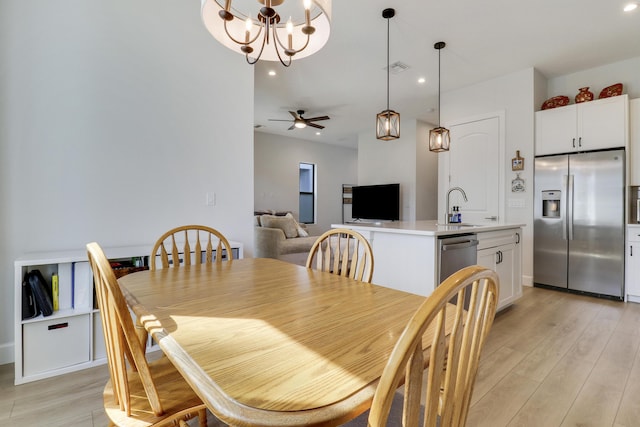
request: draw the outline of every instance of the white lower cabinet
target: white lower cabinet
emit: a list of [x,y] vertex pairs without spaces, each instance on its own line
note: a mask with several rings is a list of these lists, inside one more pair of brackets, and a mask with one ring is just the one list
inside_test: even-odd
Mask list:
[[627,225],[626,267],[625,288],[625,301],[640,303],[640,226]]
[[492,269],[498,274],[500,282],[498,308],[499,310],[509,305],[522,296],[521,277],[521,238],[522,234],[521,229],[513,229],[481,233],[477,235],[478,241],[477,264]]
[[28,377],[69,366],[90,362],[91,357],[90,350],[90,314],[58,318],[48,320],[36,321],[24,324],[23,329],[23,371],[24,377]]

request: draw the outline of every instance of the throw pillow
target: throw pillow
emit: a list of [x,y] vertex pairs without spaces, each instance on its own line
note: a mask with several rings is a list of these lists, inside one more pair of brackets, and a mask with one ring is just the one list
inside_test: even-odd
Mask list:
[[302,227],[300,225],[295,219],[291,213],[287,213],[286,216],[287,217],[291,218],[294,221],[297,231],[299,237],[308,237],[309,235],[307,231]]
[[282,230],[287,238],[293,238],[298,236],[298,233],[296,225],[295,220],[286,216],[280,216],[278,217],[270,215],[262,215],[261,219],[261,223],[263,227],[272,228],[278,228]]

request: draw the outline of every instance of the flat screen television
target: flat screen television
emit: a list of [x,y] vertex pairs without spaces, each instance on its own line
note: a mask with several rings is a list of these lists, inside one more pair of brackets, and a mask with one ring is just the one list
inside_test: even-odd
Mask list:
[[351,216],[355,219],[382,220],[391,220],[396,221],[400,219],[400,184],[384,184],[379,185],[354,186],[352,189],[352,211]]

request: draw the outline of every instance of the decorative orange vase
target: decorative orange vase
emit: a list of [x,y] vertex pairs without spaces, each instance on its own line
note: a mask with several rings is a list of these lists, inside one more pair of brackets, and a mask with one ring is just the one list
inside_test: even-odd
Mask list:
[[590,88],[588,87],[584,87],[579,89],[579,93],[576,95],[575,100],[576,103],[579,103],[593,100],[594,98],[594,94],[588,90]]

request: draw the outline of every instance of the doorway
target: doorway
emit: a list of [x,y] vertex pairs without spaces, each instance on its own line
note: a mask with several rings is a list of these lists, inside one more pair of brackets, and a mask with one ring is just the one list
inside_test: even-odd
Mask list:
[[444,220],[447,190],[453,187],[461,187],[466,193],[468,199],[466,203],[459,192],[452,192],[450,200],[450,208],[457,205],[462,215],[462,221],[466,223],[488,223],[502,221],[505,215],[504,204],[505,173],[504,168],[504,111],[462,120],[446,124],[451,133],[451,149],[439,159],[440,173],[438,220]]

